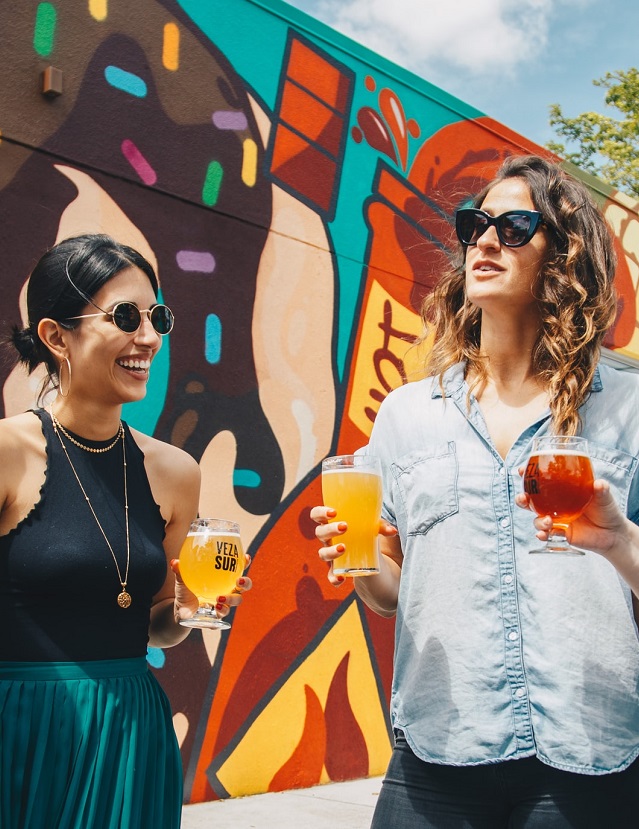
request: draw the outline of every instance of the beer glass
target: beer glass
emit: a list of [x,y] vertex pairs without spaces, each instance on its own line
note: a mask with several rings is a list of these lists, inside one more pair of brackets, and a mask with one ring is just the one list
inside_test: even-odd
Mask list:
[[324,504],[337,510],[336,520],[346,522],[349,526],[343,537],[345,552],[333,562],[333,572],[338,575],[355,576],[371,575],[379,572],[378,536],[382,502],[381,461],[372,455],[341,455],[324,459],[322,463],[322,490]]
[[226,619],[220,618],[215,609],[218,596],[226,596],[235,588],[237,580],[243,572],[246,561],[237,523],[223,519],[207,518],[200,518],[193,521],[179,554],[180,574],[184,583],[198,598],[200,605],[193,617],[180,620],[180,624],[188,627],[229,629],[231,625]]
[[571,523],[580,516],[592,498],[594,477],[588,450],[587,442],[584,438],[546,435],[534,439],[524,478],[524,490],[528,494],[532,507],[539,516],[551,516],[553,524],[545,546],[529,551],[533,553],[562,553],[583,555],[584,551],[571,545],[567,538],[567,531]]

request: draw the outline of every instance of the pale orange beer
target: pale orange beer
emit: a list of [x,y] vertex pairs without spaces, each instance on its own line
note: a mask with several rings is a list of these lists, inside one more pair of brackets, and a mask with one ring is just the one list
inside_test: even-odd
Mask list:
[[337,514],[335,520],[347,522],[348,529],[340,539],[345,545],[345,552],[333,562],[333,573],[351,576],[379,573],[378,537],[382,503],[382,489],[381,466],[378,458],[361,455],[344,455],[324,459],[322,466],[322,489],[324,505],[335,508]]
[[524,490],[528,496],[532,507],[538,515],[552,517],[552,527],[545,546],[530,551],[534,553],[570,553],[583,555],[584,551],[569,544],[567,534],[570,524],[578,518],[586,508],[593,495],[594,477],[586,440],[580,437],[555,435],[545,435],[534,439],[532,450],[524,475]]
[[191,528],[182,546],[179,557],[181,578],[186,585],[200,600],[200,609],[191,619],[181,620],[181,624],[193,627],[231,627],[227,621],[219,618],[211,606],[215,604],[218,597],[227,595],[235,588],[237,579],[242,575],[246,561],[237,523],[220,519],[198,519],[191,524]]

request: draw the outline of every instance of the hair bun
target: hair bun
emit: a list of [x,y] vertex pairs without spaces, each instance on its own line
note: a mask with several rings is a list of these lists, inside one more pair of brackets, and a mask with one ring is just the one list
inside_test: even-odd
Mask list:
[[22,359],[26,361],[30,361],[35,357],[36,343],[32,329],[28,327],[21,329],[16,326],[13,326],[11,340]]

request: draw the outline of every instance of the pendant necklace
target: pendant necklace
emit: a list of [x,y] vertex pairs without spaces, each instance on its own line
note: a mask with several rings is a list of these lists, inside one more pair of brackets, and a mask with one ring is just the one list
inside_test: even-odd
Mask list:
[[[129,571],[130,555],[130,548],[127,477],[127,469],[124,427],[121,422],[115,439],[106,447],[99,449],[87,446],[76,439],[62,426],[53,413],[51,405],[49,411],[54,429],[68,462],[97,525],[108,547],[114,561],[121,587],[121,591],[117,597],[117,603],[122,608],[128,608],[133,601],[126,589]],[[104,453],[114,448],[118,441],[122,440],[124,483],[124,498],[126,541],[126,569],[123,577],[113,549],[75,468],[62,438],[62,434],[74,444],[85,451],[93,453]]]

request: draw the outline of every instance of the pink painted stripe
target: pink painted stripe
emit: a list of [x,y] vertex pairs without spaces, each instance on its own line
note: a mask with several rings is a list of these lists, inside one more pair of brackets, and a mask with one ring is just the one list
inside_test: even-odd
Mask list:
[[144,183],[148,185],[156,184],[157,176],[154,170],[134,143],[130,139],[125,139],[122,143],[121,148],[123,155]]

